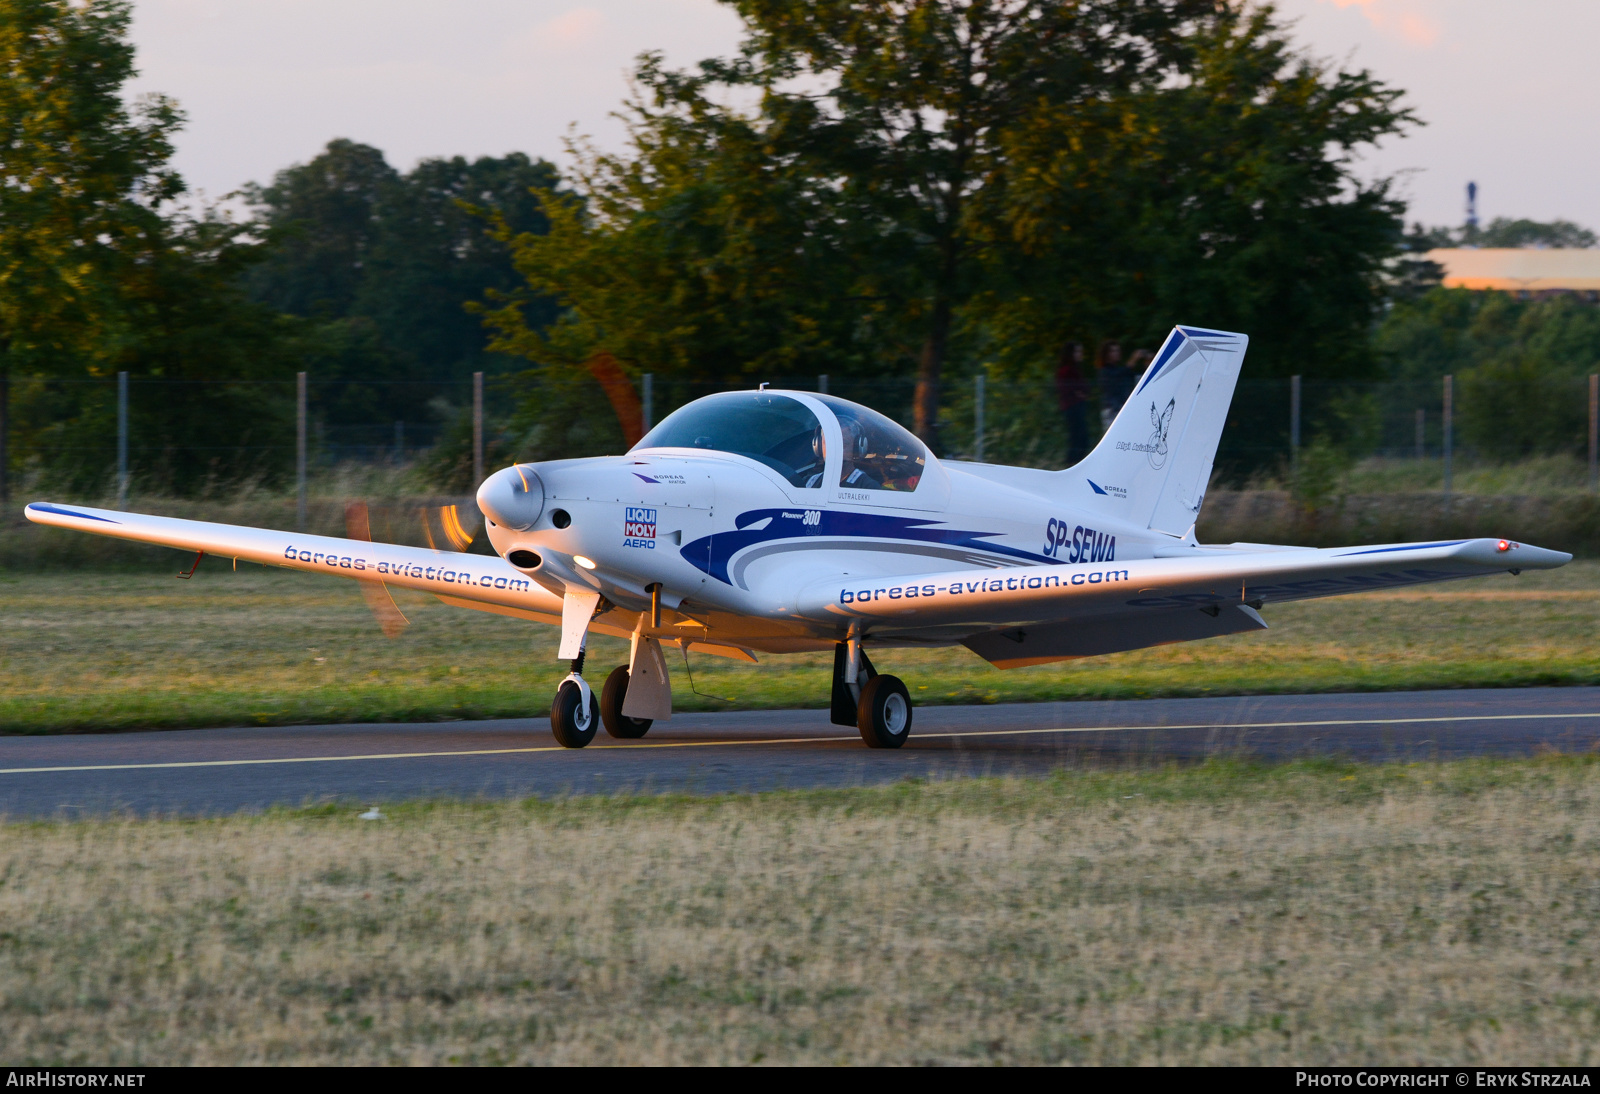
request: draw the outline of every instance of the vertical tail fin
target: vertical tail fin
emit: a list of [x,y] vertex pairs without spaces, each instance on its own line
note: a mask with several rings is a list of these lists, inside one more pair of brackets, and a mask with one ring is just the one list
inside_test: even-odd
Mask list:
[[1059,473],[1067,482],[1066,496],[1082,508],[1175,536],[1185,535],[1198,516],[1248,342],[1246,335],[1179,326],[1173,329],[1100,443],[1082,462]]

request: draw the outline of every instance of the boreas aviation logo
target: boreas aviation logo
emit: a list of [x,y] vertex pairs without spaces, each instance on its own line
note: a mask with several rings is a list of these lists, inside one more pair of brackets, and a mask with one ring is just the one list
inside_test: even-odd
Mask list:
[[628,507],[625,510],[624,535],[623,546],[651,549],[656,548],[657,518],[656,510],[648,508]]

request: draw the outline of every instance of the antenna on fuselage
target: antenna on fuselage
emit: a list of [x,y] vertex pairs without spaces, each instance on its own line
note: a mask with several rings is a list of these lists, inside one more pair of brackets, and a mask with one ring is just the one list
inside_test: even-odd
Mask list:
[[769,382],[761,382],[758,386],[758,391],[763,391],[769,386]]

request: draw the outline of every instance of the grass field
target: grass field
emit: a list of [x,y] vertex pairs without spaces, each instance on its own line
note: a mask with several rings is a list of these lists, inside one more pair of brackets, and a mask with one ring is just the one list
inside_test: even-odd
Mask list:
[[886,1063],[1591,1064],[1600,1056],[1600,760],[1551,759],[1400,766],[1202,767],[699,799],[660,797],[401,806],[377,822],[332,809],[197,821],[127,820],[0,825],[0,1058],[10,1064],[463,1063]]
[[[465,718],[543,715],[565,666],[556,660],[554,628],[442,605],[428,596],[396,592],[413,625],[394,642],[382,638],[352,582],[208,562],[191,582],[173,581],[178,554],[171,569],[142,574],[77,572],[0,573],[0,727],[12,734],[124,728]],[[1600,562],[1577,562],[1557,571],[1268,607],[1269,632],[1025,669],[999,672],[965,650],[875,652],[876,666],[904,678],[917,702],[934,703],[1347,690],[1600,683]],[[824,655],[773,657],[756,666],[691,653],[695,688],[732,704],[691,692],[681,657],[672,660],[677,710],[819,706],[826,700],[831,659]],[[592,676],[626,659],[626,643],[598,637],[591,648]]]

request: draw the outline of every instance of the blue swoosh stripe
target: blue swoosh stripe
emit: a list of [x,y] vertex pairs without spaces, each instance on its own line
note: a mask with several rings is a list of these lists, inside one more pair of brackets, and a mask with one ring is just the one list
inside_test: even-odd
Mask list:
[[1181,328],[1175,327],[1161,351],[1157,359],[1150,367],[1137,390],[1142,391],[1161,371],[1187,339]]
[[1334,557],[1346,557],[1379,553],[1390,553],[1402,551],[1417,550],[1456,546],[1469,541],[1463,540],[1453,541],[1405,545],[1348,552]]
[[48,503],[31,503],[25,508],[32,510],[82,519],[94,520],[114,524],[121,523],[110,519],[74,511]]
[[[991,533],[938,526],[939,520],[894,515],[822,511],[819,525],[804,526],[800,520],[785,519],[783,513],[796,514],[805,510],[791,507],[747,511],[734,520],[736,529],[695,540],[681,548],[681,556],[692,565],[720,581],[732,585],[728,567],[733,556],[748,547],[768,541],[817,537],[901,540],[970,548],[1032,562],[1059,565],[1059,560],[986,541],[1003,533]],[[758,529],[750,526],[771,520]]]

